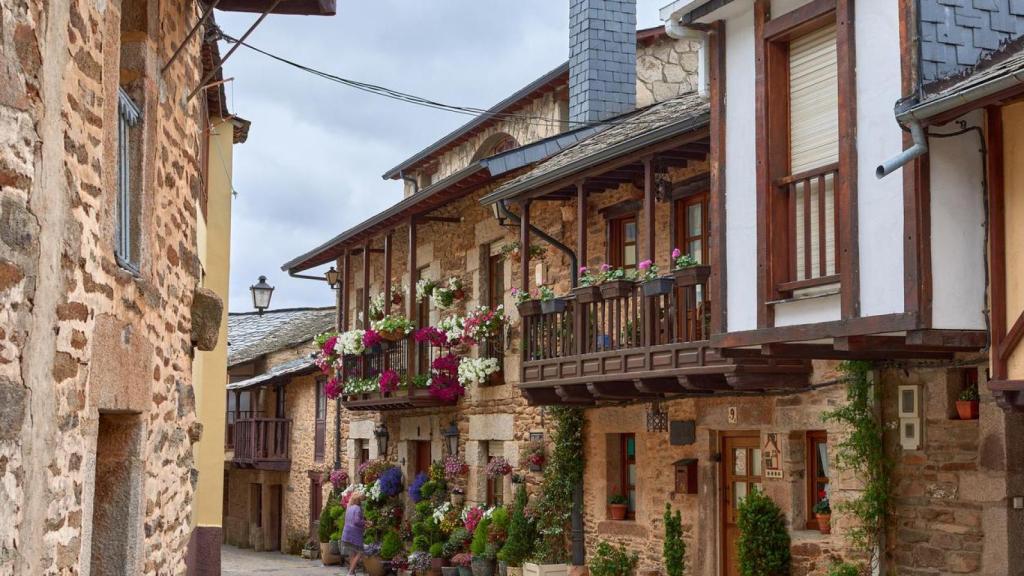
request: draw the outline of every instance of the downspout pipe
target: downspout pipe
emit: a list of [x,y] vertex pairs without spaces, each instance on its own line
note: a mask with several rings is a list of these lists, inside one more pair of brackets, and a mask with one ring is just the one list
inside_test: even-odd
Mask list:
[[399,175],[402,180],[406,182],[411,184],[413,189],[413,194],[419,193],[419,186],[418,181],[415,177],[405,175],[404,171],[399,171]]
[[919,120],[914,119],[906,123],[909,129],[912,137],[913,145],[905,150],[876,167],[875,175],[877,179],[881,179],[896,170],[900,168],[910,161],[927,153],[928,149],[927,135]]
[[[578,262],[576,253],[567,246],[537,227],[531,224],[529,227],[531,233],[535,234],[543,240],[569,257],[570,261],[571,281],[574,288],[578,286]],[[521,218],[509,210],[504,200],[498,200],[497,203],[500,213],[514,222],[520,225],[522,224]],[[520,247],[521,250],[528,250],[530,247]]]

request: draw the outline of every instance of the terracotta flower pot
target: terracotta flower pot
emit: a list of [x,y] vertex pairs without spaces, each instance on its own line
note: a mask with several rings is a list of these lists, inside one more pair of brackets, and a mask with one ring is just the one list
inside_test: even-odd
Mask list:
[[399,330],[393,331],[383,331],[379,332],[380,337],[384,340],[390,342],[397,342],[401,340],[405,337],[405,333]]
[[831,534],[831,514],[815,514],[817,521],[819,530],[821,534]]
[[454,492],[450,494],[450,502],[452,506],[457,507],[461,507],[465,502],[465,494],[458,494]]
[[608,299],[623,298],[632,294],[635,284],[632,280],[611,280],[600,285],[600,291],[603,298]]
[[369,576],[384,576],[387,572],[389,567],[387,562],[383,561],[380,556],[367,556],[363,558],[363,565],[368,575]]
[[609,509],[610,515],[612,520],[616,520],[618,521],[625,520],[627,515],[628,510],[628,506],[624,504],[610,504]]
[[979,401],[975,400],[956,400],[956,406],[959,417],[962,420],[974,420],[979,418]]
[[337,552],[337,546],[332,550],[330,543],[320,543],[320,551],[321,559],[324,565],[334,565],[339,564],[341,560],[340,556]]
[[573,289],[572,291],[576,298],[577,302],[583,304],[596,302],[601,300],[601,291],[599,286],[582,286]]

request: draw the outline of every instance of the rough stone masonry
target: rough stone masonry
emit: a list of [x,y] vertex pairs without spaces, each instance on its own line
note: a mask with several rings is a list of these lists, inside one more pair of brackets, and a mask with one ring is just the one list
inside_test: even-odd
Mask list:
[[[199,39],[192,39],[175,62],[161,74],[161,69],[197,17],[195,3],[143,0],[0,0],[0,574],[171,574],[183,572],[193,486],[192,445],[201,433],[194,416],[191,374],[190,304],[197,279],[195,237],[201,97],[185,104],[183,97],[199,83]],[[114,256],[119,86],[129,93],[143,111],[135,148],[139,253],[137,274],[118,265]]]

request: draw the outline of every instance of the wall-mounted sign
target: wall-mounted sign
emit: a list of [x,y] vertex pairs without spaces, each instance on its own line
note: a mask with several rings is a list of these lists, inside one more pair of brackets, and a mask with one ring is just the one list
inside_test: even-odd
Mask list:
[[779,446],[777,433],[767,433],[765,442],[762,450],[764,477],[772,479],[779,479],[783,478],[783,474],[781,460],[781,451]]
[[670,422],[670,444],[674,446],[690,445],[696,442],[695,421],[691,420],[677,420]]
[[733,424],[737,423],[738,417],[738,411],[736,407],[730,406],[727,410],[727,417],[728,423]]

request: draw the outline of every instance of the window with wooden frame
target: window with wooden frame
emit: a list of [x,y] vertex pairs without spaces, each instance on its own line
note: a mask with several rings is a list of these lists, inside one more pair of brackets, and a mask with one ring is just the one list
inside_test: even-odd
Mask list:
[[636,268],[638,261],[638,229],[637,218],[635,214],[612,218],[608,220],[608,254],[607,260],[612,267],[630,269]]
[[327,400],[325,389],[325,380],[322,378],[317,378],[316,383],[315,416],[314,451],[314,462],[323,462],[325,456],[326,434]]
[[[759,156],[763,158],[759,172],[765,195],[759,206],[764,212],[761,218],[767,228],[766,245],[768,300],[792,297],[796,290],[840,282],[842,270],[840,258],[842,184],[840,159],[845,146],[843,137],[852,121],[844,118],[853,104],[847,79],[852,73],[847,65],[848,53],[843,46],[848,30],[837,23],[837,1],[845,4],[846,0],[814,0],[809,4],[760,24],[762,48],[760,69],[763,106],[759,123]],[[767,12],[766,0],[758,0],[760,18]]]
[[367,462],[370,460],[370,454],[369,439],[358,439],[356,442],[355,452],[357,469],[358,466]]
[[627,433],[619,435],[619,462],[620,466],[618,487],[620,487],[620,493],[627,497],[627,519],[635,519],[637,496],[636,486],[637,474],[636,441],[635,434]]
[[[503,502],[503,477],[499,476],[495,478],[486,477],[486,488],[485,503],[487,507],[500,506]],[[487,462],[489,464],[504,453],[502,442],[490,442],[488,445],[488,455]]]
[[676,216],[674,246],[694,258],[701,264],[706,264],[708,260],[708,239],[709,231],[708,208],[708,195],[706,192],[689,196],[676,200]]
[[809,431],[807,437],[807,529],[818,529],[818,524],[813,508],[822,501],[830,497],[830,487],[829,474],[831,470],[826,431]]

